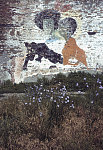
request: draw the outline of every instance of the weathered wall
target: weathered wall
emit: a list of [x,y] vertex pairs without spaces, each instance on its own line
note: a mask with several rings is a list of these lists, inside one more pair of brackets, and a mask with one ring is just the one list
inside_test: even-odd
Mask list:
[[[92,70],[95,69],[102,70],[103,66],[103,60],[102,62],[103,52],[103,2],[96,0],[87,0],[89,1],[81,0],[82,1],[76,0],[67,0],[69,1],[63,0],[44,0],[46,1],[38,0],[22,0],[19,2],[8,2],[2,1],[0,4],[1,17],[0,22],[0,79],[1,81],[9,79],[15,82],[27,81],[32,80],[38,75],[47,75],[54,74],[60,72],[68,72],[69,70],[78,69],[78,70],[83,69],[87,69],[81,62],[77,66],[71,65],[65,65],[58,63],[54,64],[47,59],[43,57],[40,63],[34,59],[38,58],[37,54],[32,62],[29,59],[27,66],[27,70],[23,70],[23,66],[26,56],[27,48],[26,50],[25,42],[32,43],[30,42],[42,43],[46,43],[47,46],[55,52],[62,55],[62,50],[66,42],[64,38],[59,34],[58,30],[53,33],[58,40],[48,40],[49,38],[43,30],[39,29],[36,25],[34,20],[37,13],[46,9],[51,9],[58,10],[61,15],[60,20],[61,20],[67,17],[71,17],[75,19],[77,23],[77,27],[76,31],[72,36],[76,41],[79,48],[83,49],[86,55],[86,60],[88,68]],[[96,31],[96,34],[92,35],[87,34],[90,30],[90,32]]]

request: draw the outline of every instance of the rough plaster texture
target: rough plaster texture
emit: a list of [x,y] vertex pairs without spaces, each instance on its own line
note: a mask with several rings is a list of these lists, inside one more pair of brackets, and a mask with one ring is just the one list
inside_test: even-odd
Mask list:
[[[102,61],[103,55],[103,2],[96,0],[90,0],[86,1],[86,0],[81,1],[77,0],[70,0],[66,1],[54,0],[45,1],[37,0],[39,1],[33,0],[22,0],[14,3],[10,2],[1,1],[0,4],[0,61],[0,79],[1,81],[9,79],[17,83],[19,82],[34,81],[37,76],[40,77],[43,75],[47,76],[61,72],[65,73],[74,70],[87,70],[87,68],[81,63],[77,66],[68,65],[64,65],[59,63],[55,64],[51,63],[48,59],[42,58],[41,62],[36,61],[37,55],[36,55],[34,60],[28,62],[27,70],[23,70],[23,66],[27,52],[27,50],[25,46],[25,42],[32,43],[30,42],[42,43],[46,43],[47,46],[54,51],[62,55],[62,50],[64,47],[66,41],[59,33],[57,29],[53,34],[58,40],[48,40],[50,36],[45,32],[37,27],[34,20],[36,13],[46,9],[54,9],[59,11],[61,15],[61,19],[68,17],[71,17],[75,19],[77,23],[77,29],[72,37],[75,38],[76,42],[79,47],[85,51],[87,64],[90,72],[96,69],[102,72],[103,64],[103,59]],[[89,35],[88,32],[97,32],[93,35]],[[55,67],[49,67],[53,65]]]

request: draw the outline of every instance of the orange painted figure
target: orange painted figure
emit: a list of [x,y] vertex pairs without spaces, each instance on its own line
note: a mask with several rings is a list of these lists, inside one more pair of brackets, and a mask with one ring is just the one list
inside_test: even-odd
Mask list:
[[[77,45],[75,39],[71,37],[74,33],[75,32],[77,27],[77,23],[76,23],[75,19],[71,18],[66,18],[62,20],[59,23],[59,33],[65,38],[66,42],[66,43],[62,51],[63,57],[63,65],[72,65],[76,66],[80,63],[79,62],[83,63],[87,68],[86,56],[84,50],[80,49]],[[76,61],[77,62],[73,63],[69,60],[73,60],[74,58]]]
[[[86,56],[84,51],[78,47],[74,38],[69,38],[69,39],[65,45],[62,51],[63,57],[63,65],[76,65],[74,66],[78,65],[79,62],[83,63],[87,68]],[[78,60],[75,64],[70,63],[69,60],[69,59],[73,58],[74,58]]]

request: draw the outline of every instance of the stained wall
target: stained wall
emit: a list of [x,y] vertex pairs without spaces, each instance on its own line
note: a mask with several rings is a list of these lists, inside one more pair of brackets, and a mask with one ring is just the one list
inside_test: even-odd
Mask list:
[[[103,59],[102,61],[103,55],[103,2],[96,0],[87,0],[89,1],[81,0],[82,1],[76,0],[67,0],[69,1],[63,0],[47,0],[43,1],[39,0],[38,1],[34,0],[30,0],[12,1],[7,2],[3,1],[0,2],[0,58],[0,79],[1,81],[9,79],[17,83],[19,82],[34,81],[36,77],[40,77],[44,75],[49,76],[61,72],[66,73],[70,71],[77,70],[88,70],[92,72],[93,70],[102,71],[103,65]],[[59,62],[55,63],[52,62],[47,58],[43,56],[41,62],[36,60],[40,54],[36,54],[32,61],[29,60],[27,64],[27,68],[23,70],[23,66],[28,52],[25,43],[29,43],[29,44],[33,42],[38,43],[45,43],[49,49],[56,53],[60,54],[63,57],[62,51],[66,43],[65,37],[61,35],[57,28],[57,30],[51,34],[56,38],[52,39],[44,30],[42,30],[38,27],[35,22],[35,15],[47,9],[54,9],[60,13],[60,20],[70,17],[76,20],[77,24],[77,28],[72,37],[76,42],[79,48],[85,52],[87,67],[81,62],[76,66],[74,65],[62,65],[64,64]],[[90,34],[94,32],[91,36]]]

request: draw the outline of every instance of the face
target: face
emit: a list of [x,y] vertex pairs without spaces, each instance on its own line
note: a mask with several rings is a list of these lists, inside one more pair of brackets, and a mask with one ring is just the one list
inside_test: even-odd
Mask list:
[[52,34],[52,33],[54,30],[54,21],[51,17],[51,19],[44,19],[43,22],[43,29],[46,34]]
[[67,24],[67,26],[65,23],[65,26],[61,25],[59,25],[59,31],[60,35],[64,37],[65,38],[69,39],[72,35],[73,34],[73,30],[71,24]]

